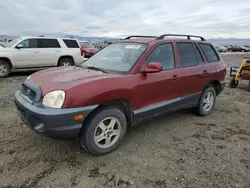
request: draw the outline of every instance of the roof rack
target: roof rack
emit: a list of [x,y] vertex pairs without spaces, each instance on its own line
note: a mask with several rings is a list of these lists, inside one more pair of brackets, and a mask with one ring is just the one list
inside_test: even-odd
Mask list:
[[150,36],[136,35],[131,35],[133,36],[129,36],[121,40],[126,40],[134,37],[141,38],[157,38],[157,36]]
[[206,41],[204,37],[192,35],[177,34],[164,34],[158,37],[156,37],[156,40],[160,40],[165,38],[163,37],[170,36],[186,36],[189,41],[190,39],[190,37],[200,38],[201,40],[202,41]]

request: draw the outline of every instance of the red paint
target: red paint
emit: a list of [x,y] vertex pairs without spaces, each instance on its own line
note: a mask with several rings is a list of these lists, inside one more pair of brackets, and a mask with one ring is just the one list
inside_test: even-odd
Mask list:
[[83,54],[84,53],[86,57],[90,57],[99,51],[97,48],[89,48],[81,47],[81,54]]
[[[226,73],[226,68],[224,63],[220,62],[208,63],[205,61],[203,64],[192,67],[184,68],[180,68],[179,56],[177,50],[175,41],[167,40],[154,40],[148,43],[149,47],[147,49],[137,62],[128,75],[108,74],[92,70],[83,69],[78,67],[52,68],[34,73],[31,78],[34,82],[42,88],[44,96],[47,92],[60,89],[66,91],[66,99],[62,108],[70,108],[81,107],[89,105],[101,104],[114,99],[124,99],[129,101],[133,110],[137,110],[147,106],[201,91],[205,86],[213,81],[224,80]],[[172,70],[160,71],[162,68],[157,62],[149,64],[146,69],[144,63],[148,55],[152,52],[154,48],[160,44],[173,42],[175,58],[176,69]],[[138,40],[129,40],[129,42],[142,42],[146,43],[151,40],[136,39]],[[150,70],[148,69],[153,69],[155,73],[142,73],[142,70]],[[177,40],[185,43],[188,40]],[[128,42],[127,40],[120,42]]]

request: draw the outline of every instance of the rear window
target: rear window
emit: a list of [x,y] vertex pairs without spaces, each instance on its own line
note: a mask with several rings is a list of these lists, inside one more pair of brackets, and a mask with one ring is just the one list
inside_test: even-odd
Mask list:
[[199,44],[199,45],[201,48],[206,58],[207,62],[214,62],[219,61],[219,58],[215,50],[211,45],[207,44]]
[[60,45],[58,41],[56,40],[58,39],[37,39],[39,49],[40,48],[60,48]]
[[63,40],[64,42],[68,48],[79,48],[79,46],[76,40],[64,39]]

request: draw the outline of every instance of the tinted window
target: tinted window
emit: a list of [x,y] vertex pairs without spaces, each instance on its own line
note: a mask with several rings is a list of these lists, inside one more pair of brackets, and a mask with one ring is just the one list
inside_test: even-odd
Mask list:
[[200,51],[197,46],[196,44],[193,44],[194,49],[196,56],[196,57],[198,64],[202,64],[204,61]]
[[163,70],[172,69],[175,67],[175,63],[173,49],[172,44],[168,43],[169,44],[162,44],[156,47],[152,53],[149,56],[146,61],[147,64],[151,62],[160,62],[162,64]]
[[37,48],[38,47],[37,42],[37,40],[35,39],[26,39],[19,43],[20,45],[21,43],[23,47],[21,48]]
[[177,46],[180,59],[180,66],[183,67],[188,67],[197,65],[198,63],[196,55],[194,48],[193,43],[177,43]]
[[207,60],[207,62],[212,62],[219,61],[219,58],[216,53],[214,49],[211,45],[205,44],[199,44]]
[[64,42],[68,48],[79,48],[79,46],[76,40],[63,39]]
[[38,40],[38,44],[39,48],[60,48],[59,41],[58,43],[57,39],[36,39]]

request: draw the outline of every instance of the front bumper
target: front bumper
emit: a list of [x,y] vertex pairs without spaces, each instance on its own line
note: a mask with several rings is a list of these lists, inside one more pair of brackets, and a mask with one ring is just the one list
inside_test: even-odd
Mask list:
[[[43,106],[40,102],[33,103],[33,104],[26,100],[22,95],[19,89],[15,94],[15,103],[18,113],[20,117],[27,126],[32,130],[41,135],[53,138],[60,139],[74,139],[78,137],[84,120],[97,106],[97,105],[88,106],[80,108],[58,109],[47,108]],[[79,121],[73,118],[77,115],[83,115],[84,119]]]

